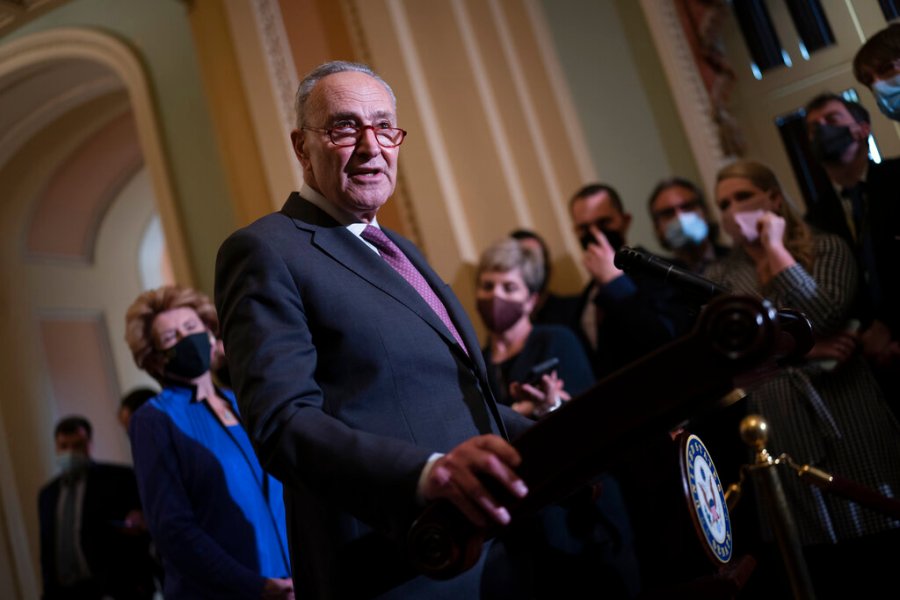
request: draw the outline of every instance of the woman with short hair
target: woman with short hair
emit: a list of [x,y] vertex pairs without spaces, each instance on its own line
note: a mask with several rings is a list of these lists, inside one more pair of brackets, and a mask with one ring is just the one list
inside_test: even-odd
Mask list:
[[210,370],[218,324],[215,308],[206,295],[186,287],[166,286],[140,294],[126,313],[126,339],[137,365],[162,384],[162,391],[134,412],[129,427],[135,470],[148,527],[165,565],[164,594],[167,599],[188,598],[293,599],[281,483],[262,470],[241,421],[233,393],[215,385]]

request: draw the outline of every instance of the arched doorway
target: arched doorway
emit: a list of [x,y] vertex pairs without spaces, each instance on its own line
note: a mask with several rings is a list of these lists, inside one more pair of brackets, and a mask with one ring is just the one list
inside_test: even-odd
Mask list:
[[127,439],[114,417],[120,396],[132,386],[150,381],[134,367],[124,342],[124,309],[147,285],[191,280],[149,91],[138,61],[121,41],[92,30],[58,29],[23,37],[0,48],[0,212],[0,308],[0,379],[7,389],[0,402],[0,546],[10,554],[0,558],[0,597],[38,597],[38,530],[35,500],[39,488],[54,475],[52,429],[58,417],[73,413],[85,414],[94,424],[94,456],[102,461],[131,462]]

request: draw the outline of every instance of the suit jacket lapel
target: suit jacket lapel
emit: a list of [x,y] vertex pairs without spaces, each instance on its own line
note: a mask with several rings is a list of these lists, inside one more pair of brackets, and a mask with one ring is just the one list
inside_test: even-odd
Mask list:
[[[438,332],[453,346],[457,346],[455,339],[441,320],[419,294],[388,264],[324,211],[293,193],[283,208],[284,213],[293,219],[296,227],[312,232],[312,244],[361,277],[405,305]],[[383,230],[395,242],[419,270],[445,304],[455,324],[460,322],[459,315],[453,313],[443,293],[443,284],[431,270],[409,242],[388,230]],[[461,332],[465,329],[456,325],[472,354],[471,341]]]
[[508,437],[496,403],[491,392],[486,369],[477,338],[462,307],[454,296],[448,292],[446,285],[430,267],[412,243],[389,230],[384,231],[407,256],[442,300],[467,347],[468,355],[459,348],[455,340],[441,320],[415,290],[389,265],[325,212],[295,193],[290,196],[282,212],[292,218],[296,226],[311,233],[313,245],[373,285],[396,299],[432,326],[458,354],[460,359],[474,365],[486,406],[492,415],[501,435]]
[[[400,236],[391,230],[383,229],[388,236],[406,255],[427,281],[446,308],[450,317],[466,346],[468,356],[486,378],[486,371],[477,337],[474,331],[469,325],[468,316],[456,297],[450,290],[448,285],[433,270],[415,246],[408,240]],[[440,332],[455,346],[457,345],[452,335],[441,322]],[[461,350],[459,354],[466,355]]]

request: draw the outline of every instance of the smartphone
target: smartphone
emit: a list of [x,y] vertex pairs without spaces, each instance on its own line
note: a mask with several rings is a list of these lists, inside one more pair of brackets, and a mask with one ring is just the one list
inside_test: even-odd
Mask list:
[[[844,332],[852,334],[858,332],[861,324],[859,320],[855,318],[851,318],[845,323]],[[837,366],[837,360],[833,359],[819,359],[817,362],[820,368],[824,371],[833,371]]]
[[528,372],[522,382],[523,384],[536,385],[540,384],[544,375],[550,374],[550,373],[558,368],[559,362],[558,358],[553,357],[533,366]]

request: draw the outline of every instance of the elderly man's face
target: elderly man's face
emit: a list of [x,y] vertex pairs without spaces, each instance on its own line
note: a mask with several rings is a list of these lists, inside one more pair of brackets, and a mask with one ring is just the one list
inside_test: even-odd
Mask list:
[[[340,147],[333,144],[325,131],[306,130],[292,132],[295,151],[303,168],[305,182],[339,207],[366,222],[370,222],[378,210],[392,194],[395,186],[399,147],[383,148],[378,144],[373,129],[365,129],[356,146]],[[396,127],[396,116],[391,96],[382,84],[368,75],[358,72],[342,72],[327,76],[318,82],[308,100],[305,126],[328,129],[345,122],[359,127],[367,125]]]

